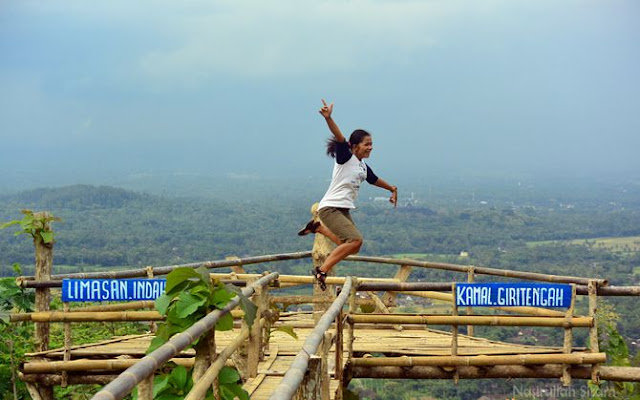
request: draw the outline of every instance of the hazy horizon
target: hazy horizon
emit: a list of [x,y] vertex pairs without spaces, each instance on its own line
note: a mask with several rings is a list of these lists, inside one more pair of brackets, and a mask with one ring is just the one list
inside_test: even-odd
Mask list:
[[357,127],[372,131],[375,146],[369,163],[379,176],[393,182],[438,178],[513,177],[602,179],[608,177],[634,179],[640,173],[640,78],[640,28],[636,22],[640,12],[640,3],[630,0],[506,1],[333,1],[306,3],[291,1],[187,2],[89,2],[66,0],[57,2],[35,1],[5,2],[0,11],[0,190],[77,183],[108,184],[139,175],[183,174],[193,176],[249,177],[256,179],[328,179],[332,167],[322,148],[329,133],[318,112],[321,97],[335,104],[335,119],[346,134]]

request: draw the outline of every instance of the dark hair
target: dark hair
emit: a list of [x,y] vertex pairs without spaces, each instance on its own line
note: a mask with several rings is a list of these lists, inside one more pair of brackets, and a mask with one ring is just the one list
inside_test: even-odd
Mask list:
[[[371,136],[370,133],[362,129],[357,129],[352,132],[348,141],[348,143],[350,148],[362,142],[365,137]],[[337,141],[333,136],[327,140],[326,148],[326,152],[329,157],[335,158],[336,154],[337,145]]]

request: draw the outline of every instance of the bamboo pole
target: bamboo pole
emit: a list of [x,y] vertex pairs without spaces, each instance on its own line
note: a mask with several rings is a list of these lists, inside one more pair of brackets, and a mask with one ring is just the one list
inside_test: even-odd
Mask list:
[[[336,334],[335,345],[335,379],[339,381],[340,384],[342,384],[343,378],[343,358],[344,338],[344,334],[343,323],[344,313],[342,309],[341,309],[338,314],[335,321],[335,330]],[[336,295],[340,295],[342,289],[338,288]]]
[[154,375],[150,375],[150,376],[141,381],[138,386],[138,400],[153,400],[153,387]]
[[[14,314],[17,316],[16,320],[30,320],[36,322],[102,322],[125,321],[159,321],[164,320],[164,317],[156,311],[121,311],[99,312],[55,312],[37,312],[26,314]],[[232,310],[231,314],[235,318],[240,318],[245,314],[240,310]],[[16,322],[12,317],[11,322]]]
[[[348,316],[357,313],[357,306],[356,301],[357,295],[358,279],[354,277],[353,281],[353,285],[350,291],[349,298],[349,310],[347,320],[348,322]],[[353,322],[349,322],[348,333],[348,340],[347,344],[348,348],[348,362],[352,359],[353,355],[353,350],[355,338],[354,330],[355,326]]]
[[[431,262],[405,259],[397,259],[377,257],[361,256],[350,256],[345,259],[351,261],[369,262],[374,263],[407,265],[433,269],[439,269],[467,273],[472,267],[476,274],[488,275],[531,280],[562,283],[575,283],[584,285],[588,284],[589,279],[580,277],[551,275],[536,273],[473,266]],[[606,285],[607,281],[604,279],[598,279],[600,285]]]
[[[102,360],[80,359],[82,360],[60,361],[37,361],[24,363],[21,370],[25,374],[37,374],[60,373],[64,371],[73,372],[82,372],[99,370],[110,371],[122,371],[136,364],[142,360],[138,359],[118,359]],[[172,358],[170,361],[188,368],[192,367],[194,363],[194,358]]]
[[[52,267],[53,263],[53,250],[54,242],[45,243],[40,233],[33,236],[33,241],[35,249],[35,280],[41,282],[51,280]],[[38,352],[49,350],[49,339],[50,327],[48,322],[39,322],[34,324],[34,336],[36,348]],[[38,288],[35,294],[35,309],[39,312],[46,312],[50,310],[51,295],[49,288]],[[51,214],[48,212],[37,212],[33,214],[34,221],[42,221],[42,232],[52,231],[50,222]],[[54,396],[52,387],[47,385],[38,385],[38,391],[43,400],[53,400]]]
[[[597,299],[598,283],[593,280],[588,283],[589,299],[589,316],[595,319],[597,311]],[[593,352],[598,352],[599,350],[598,334],[597,329],[597,324],[594,323],[589,332],[590,344],[590,350]],[[597,365],[593,365],[592,370],[591,379],[595,384],[599,384],[600,380],[599,374],[601,366]]]
[[[153,279],[154,277],[153,267],[151,266],[147,266],[146,268],[147,272],[147,276],[149,279]],[[157,325],[155,321],[150,321],[149,324],[150,332],[155,333],[157,332]],[[151,383],[151,390],[153,387],[153,380]]]
[[[563,354],[571,354],[572,350],[573,332],[571,327],[564,327],[564,333]],[[570,321],[574,316],[575,300],[575,286],[573,283],[571,286],[571,292],[572,290],[570,305],[566,312],[566,321]],[[565,366],[563,369],[563,374],[561,378],[562,385],[566,387],[570,386],[571,382],[571,377],[569,367]]]
[[[313,284],[315,280],[313,276],[309,275],[282,275],[277,279],[282,283]],[[210,273],[211,276],[218,279],[229,279],[234,276],[241,280],[246,280],[254,278],[258,278],[262,276],[261,274],[242,274],[220,273]],[[372,282],[370,283],[378,282],[382,283],[386,282],[391,283],[399,283],[399,281],[393,278],[372,278],[367,277],[358,279],[362,282]],[[348,277],[332,276],[334,277],[327,277],[327,284],[343,285]]]
[[[68,322],[64,322],[64,346],[63,361],[67,362],[70,361],[70,354],[72,345],[71,332],[71,324]],[[67,377],[67,373],[65,370],[62,374],[62,380],[61,387],[66,387],[68,383]],[[63,311],[68,314],[69,311],[69,303],[64,301],[63,306]]]
[[[451,336],[451,356],[456,357],[458,353],[458,324],[453,324],[451,327],[452,331]],[[452,291],[452,297],[454,300],[452,303],[452,317],[458,317],[458,310],[457,303],[455,300],[456,289],[456,285],[454,282],[451,289]],[[459,376],[457,368],[455,368],[454,375],[453,379],[455,384],[457,385],[459,380]]]
[[[467,276],[467,282],[472,284],[475,280],[475,269],[472,265],[469,269]],[[470,336],[474,336],[474,326],[472,325],[467,325],[467,335]],[[473,314],[473,310],[471,306],[466,307],[466,315],[471,315]],[[454,298],[454,295],[451,296]]]
[[[400,265],[393,279],[402,282],[406,282],[410,275],[413,267],[406,265]],[[385,305],[394,306],[396,305],[396,292],[386,292],[382,297],[382,301]]]
[[[391,312],[390,311],[385,304],[376,294],[371,292],[366,292],[369,296],[374,302],[377,308],[380,313],[388,314]],[[398,331],[402,331],[403,329],[404,328],[400,325],[394,325],[393,328]]]
[[[329,361],[330,349],[333,343],[334,339],[334,335],[330,332],[326,331],[323,336],[323,340],[319,349],[319,355],[321,358],[321,373],[319,385],[321,394],[320,399],[330,399],[330,384]],[[338,366],[335,366],[336,371],[337,370]]]
[[[319,297],[311,296],[299,296],[274,296],[270,298],[270,304],[300,304],[323,303],[332,303],[333,300]],[[358,305],[376,305],[373,299],[362,299],[358,298],[356,301]]]
[[[549,364],[545,365],[526,365],[472,366],[459,366],[460,379],[500,379],[533,378],[554,379],[562,376],[563,364]],[[351,368],[350,372],[353,378],[409,379],[452,379],[452,372],[448,372],[439,367],[429,366],[399,367],[373,367],[359,366]],[[600,366],[600,376],[603,380],[623,382],[640,382],[640,367],[620,367]],[[571,376],[575,379],[591,379],[592,366],[574,365],[571,370]]]
[[[264,263],[279,261],[302,259],[311,257],[311,251],[306,252],[288,253],[250,257],[238,259],[210,261],[201,262],[158,267],[153,268],[153,271],[156,276],[161,275],[166,275],[177,268],[183,267],[194,268],[204,267],[208,269],[229,267],[233,266],[242,265]],[[54,281],[60,281],[63,279],[116,279],[127,278],[146,277],[147,273],[146,268],[136,269],[120,271],[77,273],[52,275],[50,279]],[[23,287],[30,287],[35,278],[32,276],[23,276],[16,279],[17,283]]]
[[591,327],[593,323],[593,318],[589,317],[574,317],[567,321],[565,318],[549,317],[505,316],[471,316],[425,315],[402,315],[396,314],[392,315],[384,314],[353,314],[348,317],[349,321],[355,323],[378,323],[401,324],[446,325],[464,324],[479,325],[504,326],[536,326],[559,327]]
[[[88,375],[84,374],[80,375],[69,374],[68,378],[68,382],[70,385],[89,384],[96,384],[105,385],[107,384],[117,377],[117,375]],[[28,383],[34,383],[36,382],[51,386],[61,385],[61,375],[41,374],[23,374],[19,372],[18,375],[21,381]]]
[[407,367],[422,366],[455,367],[462,366],[483,366],[506,365],[529,365],[552,364],[565,364],[569,365],[598,363],[606,361],[606,353],[573,353],[571,354],[536,354],[502,355],[458,356],[447,356],[387,357],[356,358],[352,360],[352,365],[357,367],[361,366],[365,367],[384,366]]
[[112,311],[110,312],[75,312],[71,313],[57,312],[36,312],[31,314],[31,320],[35,322],[96,322],[119,321],[157,321],[164,320],[164,316],[160,315],[157,311]]

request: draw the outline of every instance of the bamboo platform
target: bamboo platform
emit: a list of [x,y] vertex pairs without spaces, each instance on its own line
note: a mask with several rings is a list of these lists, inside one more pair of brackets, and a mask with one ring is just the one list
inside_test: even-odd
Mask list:
[[[451,355],[451,333],[422,327],[399,331],[391,325],[357,325],[355,330],[354,353],[357,357],[367,357],[372,354],[384,354],[390,356],[413,356],[418,357]],[[291,313],[280,318],[279,324],[295,325],[294,331],[298,336],[297,340],[283,332],[275,331],[272,335],[269,347],[265,354],[265,359],[258,364],[258,376],[247,381],[244,386],[251,394],[252,399],[268,399],[279,383],[306,339],[313,329],[313,321],[311,313]],[[107,376],[119,374],[128,365],[143,357],[153,335],[147,334],[114,338],[110,340],[97,343],[74,346],[71,351],[71,365],[82,360],[82,368],[76,367],[68,373],[70,377],[74,374]],[[481,338],[458,335],[458,355],[463,356],[490,355],[557,354],[563,353],[562,347],[530,346],[493,341]],[[26,354],[24,369],[25,377],[29,374],[53,374],[39,370],[30,373],[32,367],[45,364],[34,359],[45,360],[60,365],[63,355],[63,349],[54,349],[44,352]],[[232,331],[216,332],[216,341],[219,352],[240,332],[238,327]],[[174,359],[187,365],[193,362],[194,350],[189,348]],[[329,372],[332,377],[336,370],[334,348],[332,345],[329,361]],[[338,387],[338,380],[331,379],[331,391],[332,397]],[[95,368],[91,366],[83,360],[94,360]],[[342,359],[346,361],[348,355],[345,349]],[[104,369],[108,363],[110,369]],[[329,331],[335,333],[334,328]]]

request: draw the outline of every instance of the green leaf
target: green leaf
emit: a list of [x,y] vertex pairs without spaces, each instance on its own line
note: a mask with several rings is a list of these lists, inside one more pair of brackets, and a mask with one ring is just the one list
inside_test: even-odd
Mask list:
[[21,223],[21,221],[19,220],[15,220],[8,222],[0,226],[0,229],[4,229],[11,226],[16,225]]
[[10,313],[5,311],[0,311],[0,323],[2,324],[9,325],[10,323]]
[[164,293],[156,299],[154,305],[156,310],[162,315],[166,315],[167,311],[172,299]]
[[230,367],[224,366],[220,371],[218,376],[219,384],[236,383],[240,378],[240,376],[236,369]]
[[52,243],[54,240],[54,233],[51,231],[47,231],[45,232],[40,232],[40,235],[42,239],[45,244]]
[[180,318],[184,318],[192,314],[197,311],[199,307],[203,305],[207,300],[194,296],[186,292],[184,292],[179,295],[179,299],[176,305],[177,309],[177,316]]
[[212,286],[211,279],[208,269],[207,270],[204,266],[200,266],[202,267],[199,267],[195,270],[199,275],[201,281],[206,284],[207,288]]
[[235,393],[228,388],[227,385],[220,385],[219,388],[220,394],[222,399],[227,400],[234,400],[235,398]]
[[181,267],[174,270],[167,275],[167,282],[165,288],[166,294],[170,295],[175,288],[182,283],[192,278],[200,278],[200,275],[192,268],[185,267]]
[[285,333],[289,335],[297,340],[298,338],[297,334],[294,331],[294,330],[293,326],[287,325],[282,325],[278,327],[273,331],[280,331]]
[[225,331],[232,330],[233,328],[233,318],[231,314],[232,313],[226,313],[220,318],[216,324],[215,329],[219,331]]
[[153,390],[153,398],[155,398],[166,389],[169,387],[169,376],[159,376],[154,379]]
[[[158,348],[162,346],[167,340],[166,341],[163,337],[157,336],[152,339],[152,340],[147,350],[146,349],[146,354],[149,354],[154,351]],[[154,394],[155,392],[155,386],[154,388]]]
[[253,303],[245,296],[243,295],[241,290],[233,285],[227,284],[225,287],[231,292],[236,294],[239,297],[240,301],[239,305],[244,312],[244,319],[250,327],[252,325],[257,315],[257,306]]
[[174,387],[183,389],[187,386],[188,376],[187,369],[183,366],[178,366],[173,369],[170,375],[170,380],[173,380]]
[[247,391],[243,389],[241,385],[240,385],[236,383],[235,384],[231,384],[225,385],[235,396],[236,397],[241,400],[250,400],[249,396]]
[[211,297],[211,301],[215,306],[217,308],[222,308],[227,305],[232,298],[236,296],[236,294],[227,290],[225,287],[216,288]]

